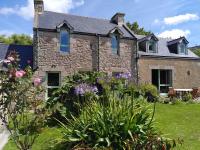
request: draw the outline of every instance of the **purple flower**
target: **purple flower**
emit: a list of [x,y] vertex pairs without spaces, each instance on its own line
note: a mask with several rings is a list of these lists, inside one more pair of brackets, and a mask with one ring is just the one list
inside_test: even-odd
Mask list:
[[131,73],[129,72],[127,73],[120,73],[116,75],[117,80],[118,79],[122,79],[121,78],[127,79],[131,78]]
[[75,94],[77,95],[81,95],[82,96],[87,93],[92,93],[96,94],[98,91],[98,90],[96,86],[91,86],[85,83],[82,83],[78,85],[75,87]]
[[92,92],[96,94],[97,92],[98,94],[98,88],[95,86],[93,86],[91,90]]

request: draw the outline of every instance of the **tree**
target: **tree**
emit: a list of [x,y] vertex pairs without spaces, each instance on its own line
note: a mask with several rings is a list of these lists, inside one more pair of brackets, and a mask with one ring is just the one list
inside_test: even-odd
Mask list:
[[32,45],[33,41],[32,43],[32,37],[28,35],[22,34],[14,34],[10,36],[8,36],[8,37],[4,35],[0,35],[0,42],[7,44],[11,44],[24,45]]
[[139,27],[139,26],[137,22],[133,22],[132,24],[129,22],[127,22],[127,26],[136,34],[141,35],[147,35],[151,34],[151,31],[146,31],[143,27]]

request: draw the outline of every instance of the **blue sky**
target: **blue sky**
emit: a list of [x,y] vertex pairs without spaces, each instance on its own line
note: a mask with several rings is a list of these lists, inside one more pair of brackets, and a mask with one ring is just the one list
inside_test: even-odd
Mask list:
[[[125,20],[132,22],[137,21],[139,25],[161,37],[167,37],[176,38],[182,36],[186,36],[190,42],[190,46],[200,45],[200,0],[166,0],[168,1],[160,0],[44,0],[45,6],[45,10],[49,10],[86,16],[102,18],[110,19],[116,12],[122,12],[126,14]],[[32,35],[33,5],[33,0],[0,0],[0,34],[10,35],[14,33],[23,33],[27,34]]]

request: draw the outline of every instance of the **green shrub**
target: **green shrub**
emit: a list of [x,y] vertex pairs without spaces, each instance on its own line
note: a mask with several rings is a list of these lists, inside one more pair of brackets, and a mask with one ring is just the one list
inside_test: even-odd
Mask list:
[[185,102],[191,101],[193,98],[191,93],[187,93],[183,95],[182,100]]
[[144,84],[140,85],[141,90],[148,102],[152,102],[157,101],[159,96],[158,95],[158,91],[156,87],[154,85],[150,84]]
[[91,99],[98,99],[98,95],[96,94],[91,93],[87,93],[83,95],[76,95],[75,90],[76,86],[80,85],[81,84],[91,85],[91,86],[96,84],[98,78],[105,76],[105,74],[104,73],[94,72],[84,72],[82,73],[78,73],[71,76],[68,76],[64,79],[63,84],[58,90],[54,91],[53,95],[48,99],[46,103],[46,107],[49,111],[48,123],[50,123],[50,125],[56,125],[57,123],[57,121],[55,121],[55,118],[59,120],[63,120],[65,116],[66,117],[70,117],[71,112],[75,116],[79,114],[79,110],[81,106]]
[[66,125],[62,123],[64,137],[62,142],[64,141],[68,145],[68,149],[79,148],[83,148],[108,149],[113,150],[120,149],[118,150],[125,149],[129,150],[134,149],[164,149],[162,148],[170,149],[172,145],[171,145],[169,141],[159,136],[152,126],[151,118],[149,113],[148,108],[143,100],[133,100],[129,97],[122,99],[115,97],[110,97],[107,106],[95,101],[83,108],[79,117],[73,117],[73,119],[68,122],[70,123]]

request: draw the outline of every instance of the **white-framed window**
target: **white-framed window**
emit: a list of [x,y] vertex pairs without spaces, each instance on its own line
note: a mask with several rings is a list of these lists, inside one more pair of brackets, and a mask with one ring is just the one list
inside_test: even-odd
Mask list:
[[46,96],[47,98],[51,97],[53,92],[59,88],[61,83],[60,78],[60,72],[47,72],[47,89]]
[[69,31],[65,29],[61,29],[60,32],[60,52],[67,53],[71,52],[70,51],[70,32]]
[[148,51],[152,53],[156,53],[157,51],[157,42],[153,40],[150,40],[148,43]]
[[112,54],[119,55],[120,53],[120,40],[119,42],[120,39],[118,35],[114,34],[111,36],[111,44],[112,50]]
[[187,48],[186,44],[182,43],[180,43],[178,47],[178,50],[179,54],[186,54],[187,52]]

